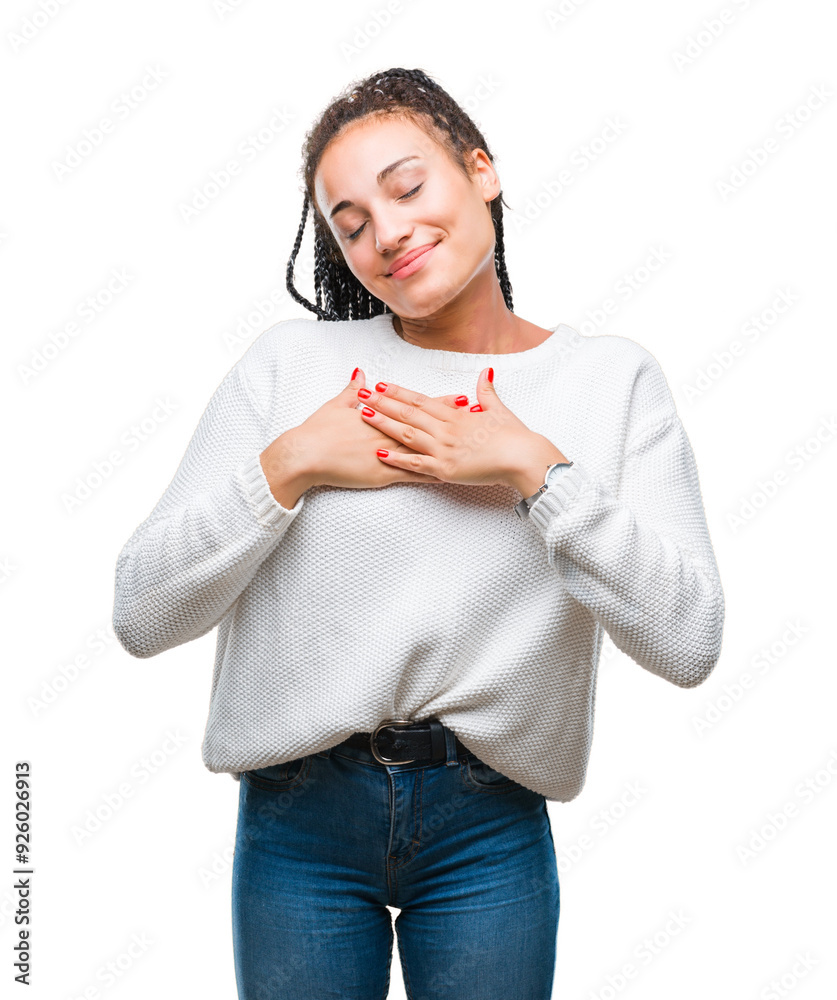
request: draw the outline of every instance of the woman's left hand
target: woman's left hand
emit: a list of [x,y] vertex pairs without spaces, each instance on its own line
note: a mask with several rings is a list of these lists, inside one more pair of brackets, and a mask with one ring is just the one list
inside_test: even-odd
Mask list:
[[477,406],[454,408],[436,399],[395,384],[379,382],[374,390],[358,389],[358,399],[374,413],[369,417],[360,409],[361,418],[373,424],[388,436],[409,448],[411,452],[391,452],[385,457],[378,455],[380,461],[411,471],[431,475],[442,481],[466,485],[488,485],[502,483],[519,488],[519,482],[526,488],[547,464],[566,460],[552,442],[527,427],[499,398],[486,368],[481,373],[477,383]]

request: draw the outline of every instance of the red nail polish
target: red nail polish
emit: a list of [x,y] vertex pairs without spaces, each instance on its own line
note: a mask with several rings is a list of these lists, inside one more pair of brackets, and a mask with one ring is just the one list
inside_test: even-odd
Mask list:
[[362,411],[362,415],[369,417],[373,416],[375,411],[368,407],[363,407]]
[[488,381],[489,381],[493,383],[494,376],[494,372],[493,367],[489,367],[487,377]]
[[358,396],[365,399],[371,397],[371,391],[365,388],[362,388],[357,391]]
[[380,457],[388,457],[389,451],[384,449],[380,449],[375,453]]
[[462,395],[455,398],[455,404],[458,406],[463,406],[467,404],[468,400],[467,396]]
[[350,381],[353,381],[356,377],[359,371],[359,367],[356,367],[352,373]]
[[471,407],[470,408],[470,412],[483,412],[482,408],[480,404],[477,404]]
[[387,388],[387,383],[383,382],[379,382],[375,387],[378,392],[383,393]]

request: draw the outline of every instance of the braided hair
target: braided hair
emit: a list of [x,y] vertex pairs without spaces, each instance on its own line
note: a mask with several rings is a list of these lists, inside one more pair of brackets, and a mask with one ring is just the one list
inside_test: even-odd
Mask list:
[[[494,159],[482,134],[469,116],[447,92],[420,69],[391,68],[349,85],[327,108],[306,135],[303,150],[304,201],[301,220],[286,272],[286,287],[292,298],[323,320],[367,319],[389,311],[385,303],[371,293],[351,272],[333,235],[318,209],[314,197],[314,177],[327,144],[349,124],[369,116],[389,113],[407,117],[446,147],[455,162],[467,173],[466,154],[477,148],[483,149],[490,160]],[[314,236],[314,281],[316,302],[310,302],[294,287],[294,265],[303,237],[309,206],[313,208]],[[512,290],[505,263],[502,191],[489,204],[495,232],[495,268],[507,308],[513,312]]]

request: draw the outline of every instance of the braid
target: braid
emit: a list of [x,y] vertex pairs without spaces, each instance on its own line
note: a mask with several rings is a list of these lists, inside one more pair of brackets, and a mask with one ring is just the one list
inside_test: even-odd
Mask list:
[[495,266],[503,295],[508,309],[513,312],[512,286],[506,269],[504,241],[504,227],[502,211],[502,206],[499,197],[492,202],[492,215],[495,231]]
[[[444,89],[421,70],[396,67],[370,76],[347,87],[327,108],[306,136],[303,148],[304,197],[302,218],[287,268],[286,285],[291,297],[322,320],[366,319],[390,311],[386,304],[370,292],[351,272],[329,228],[317,209],[314,198],[314,176],[326,146],[351,123],[375,114],[406,114],[430,135],[429,118],[447,149],[462,169],[467,172],[466,155],[476,148],[482,148],[493,162],[493,157],[482,134],[468,114]],[[307,300],[294,286],[294,264],[302,241],[309,205],[313,206],[314,238],[314,280],[316,304]],[[506,267],[504,241],[502,190],[489,206],[495,233],[495,268],[506,306],[513,313],[512,289]]]
[[[293,298],[308,309],[316,313],[320,319],[328,319],[335,318],[325,313],[319,305],[315,305],[307,300],[298,292],[293,283],[294,263],[299,251],[309,207],[309,199],[306,193],[303,205],[302,217],[294,244],[293,250],[286,269],[286,287]],[[319,288],[316,296],[319,301]],[[315,274],[315,284],[318,282]]]

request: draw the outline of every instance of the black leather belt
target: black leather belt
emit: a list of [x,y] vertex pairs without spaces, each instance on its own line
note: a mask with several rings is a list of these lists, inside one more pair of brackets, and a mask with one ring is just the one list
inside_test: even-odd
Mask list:
[[[422,722],[414,722],[407,720],[386,720],[372,733],[356,732],[344,742],[349,746],[370,749],[376,760],[383,764],[393,764],[410,763],[416,760],[438,761],[446,758],[445,726],[437,720],[433,719]],[[471,753],[457,736],[455,740],[457,756]]]

